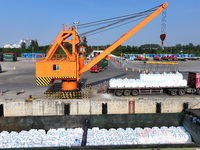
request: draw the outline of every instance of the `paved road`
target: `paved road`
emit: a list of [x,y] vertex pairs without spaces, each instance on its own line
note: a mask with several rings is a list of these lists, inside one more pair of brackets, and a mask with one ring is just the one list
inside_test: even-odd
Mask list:
[[[109,79],[114,78],[134,78],[139,79],[140,72],[139,74],[138,69],[142,69],[144,63],[140,61],[137,61],[129,62],[125,65],[122,64],[122,65],[116,61],[109,61],[109,64],[108,69],[98,73],[90,73],[88,70],[82,77],[83,81],[88,82],[90,82],[93,87],[93,96],[97,97],[101,95],[95,94],[97,90],[101,88],[100,84],[105,82],[108,84]],[[196,68],[199,68],[200,71],[200,61],[194,61],[182,62],[181,60],[179,65],[180,67],[178,68],[183,75],[184,79],[188,80],[187,79],[188,73],[190,71],[197,71]],[[169,98],[169,95],[165,94],[160,94],[162,95],[140,95],[136,97],[152,98],[154,97]],[[193,95],[187,94],[182,97],[184,98],[191,97],[195,97],[199,96],[195,94]],[[132,68],[136,69],[135,70],[134,72],[130,69],[127,71],[126,71],[125,67]],[[113,94],[110,94],[110,96],[103,95],[107,98],[108,97],[109,97],[118,98],[115,96],[113,97]],[[172,98],[180,97],[181,96],[176,96]],[[195,67],[195,68],[193,67],[194,65]]]
[[[44,98],[44,92],[49,88],[47,87],[39,87],[35,85],[35,62],[31,59],[21,58],[17,58],[20,59],[16,62],[1,62],[0,65],[1,63],[3,69],[3,73],[0,73],[0,92],[3,92],[3,96],[0,96],[0,99],[15,99],[26,98],[30,95],[32,95],[37,98]],[[100,87],[101,83],[107,82],[108,84],[109,79],[114,78],[139,78],[139,73],[137,70],[133,72],[131,71],[126,71],[124,67],[123,66],[119,67],[116,62],[109,61],[109,65],[107,69],[102,72],[96,73],[90,73],[90,71],[85,72],[81,77],[83,82],[91,83],[94,95],[95,96],[96,96],[96,92]],[[185,79],[187,79],[187,75],[188,71],[196,71],[200,70],[200,61],[189,61],[187,62],[180,62],[180,66],[179,70],[184,73],[183,74]],[[143,62],[139,62],[133,61],[135,62],[130,62],[126,65],[131,68],[138,68],[135,66],[141,66]],[[23,88],[25,91],[25,93],[17,95],[15,94],[18,92],[22,91]],[[145,95],[142,97],[150,97],[146,95]],[[191,96],[193,95],[186,95],[186,97]],[[164,96],[165,98],[165,94],[161,96],[163,97]]]
[[[142,73],[143,72],[146,70],[154,72],[152,73],[158,72],[162,73],[163,72],[168,72],[172,71],[177,70],[183,74],[185,80],[186,78],[187,80],[188,72],[200,72],[200,60],[192,61],[193,60],[185,61],[173,61],[176,63],[180,63],[177,65],[166,65],[148,64],[144,64],[144,62],[142,61],[130,61],[126,62],[122,60],[122,61],[119,59],[121,58],[115,58],[114,62],[120,66],[125,70],[126,67],[130,73],[133,68],[137,73],[139,69]],[[161,61],[164,62],[168,62],[166,61]],[[119,63],[121,62],[121,64]]]
[[[3,92],[3,96],[0,96],[0,99],[14,99],[27,98],[28,96],[33,94],[34,95],[41,98],[45,97],[42,95],[47,88],[48,87],[40,87],[36,86],[35,81],[35,64],[34,60],[25,58],[18,58],[18,61],[16,62],[0,62],[3,71],[4,72],[0,73],[0,92]],[[25,93],[17,95],[15,94],[18,92],[22,91],[23,88],[25,91]]]

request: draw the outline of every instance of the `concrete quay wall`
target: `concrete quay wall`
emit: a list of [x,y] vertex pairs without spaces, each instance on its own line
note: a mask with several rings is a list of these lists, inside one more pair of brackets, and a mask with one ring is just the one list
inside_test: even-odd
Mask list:
[[13,99],[6,100],[0,99],[0,113],[2,113],[2,116],[8,117],[9,116],[41,116],[64,115],[96,115],[105,113],[106,114],[122,114],[145,113],[156,113],[160,108],[161,113],[174,113],[181,112],[186,104],[188,108],[200,108],[200,97],[195,97],[191,98],[189,97],[185,97],[181,98],[181,97],[157,98],[136,98],[129,97],[125,98],[113,98],[103,99],[99,98],[83,99],[70,99],[54,100],[50,99],[42,100],[34,100],[31,102],[27,102],[22,99],[17,99],[13,100]]

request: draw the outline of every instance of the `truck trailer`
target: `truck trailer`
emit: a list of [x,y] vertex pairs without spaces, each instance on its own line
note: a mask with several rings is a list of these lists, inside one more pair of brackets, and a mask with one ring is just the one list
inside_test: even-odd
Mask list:
[[93,72],[97,72],[97,73],[106,69],[107,69],[108,65],[108,60],[107,60],[104,58],[101,60],[96,64],[92,67],[91,67],[90,71]]
[[183,79],[183,75],[180,73],[170,74],[166,74],[166,73],[158,75],[154,74],[140,74],[140,79],[110,79],[109,84],[108,91],[114,91],[114,95],[118,96],[122,96],[122,95],[126,96],[130,96],[131,95],[136,96],[140,94],[160,94],[164,92],[169,94],[173,96],[177,95],[177,94],[181,96],[187,93],[192,94],[196,93],[196,94],[200,95],[200,73],[194,72],[189,72],[188,75],[188,79],[187,81]]

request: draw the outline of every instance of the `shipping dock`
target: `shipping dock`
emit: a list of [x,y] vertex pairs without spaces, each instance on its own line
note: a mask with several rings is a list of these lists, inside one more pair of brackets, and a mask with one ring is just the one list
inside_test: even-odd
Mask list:
[[[60,99],[52,97],[45,98],[45,92],[51,87],[36,87],[34,84],[35,80],[34,71],[34,62],[32,59],[24,58],[18,58],[18,62],[1,62],[4,72],[0,75],[6,80],[0,83],[4,88],[1,97],[1,131],[7,131],[11,133],[14,131],[20,132],[31,131],[34,129],[38,131],[44,130],[46,134],[50,133],[51,129],[58,129],[58,131],[62,129],[72,129],[81,128],[83,135],[85,127],[85,121],[89,120],[88,128],[89,138],[91,135],[91,131],[98,127],[99,130],[122,129],[130,128],[134,130],[139,127],[143,129],[157,127],[161,129],[161,127],[184,127],[191,136],[192,143],[188,144],[157,144],[147,145],[143,144],[125,145],[110,145],[98,146],[98,144],[95,145],[76,146],[73,141],[70,146],[66,144],[63,148],[60,146],[51,146],[52,149],[57,149],[58,147],[62,149],[71,148],[81,149],[85,148],[90,149],[114,149],[118,148],[123,149],[151,149],[155,148],[164,149],[169,147],[173,149],[180,148],[192,149],[200,147],[198,131],[200,127],[199,124],[192,122],[195,116],[197,121],[198,117],[191,109],[198,109],[200,105],[200,99],[198,94],[189,94],[172,96],[166,93],[134,96],[115,96],[113,92],[104,91],[104,85],[108,84],[110,79],[114,77],[127,78],[139,78],[140,72],[126,71],[126,69],[121,67],[113,61],[109,61],[108,68],[102,72],[95,74],[88,71],[83,75],[81,81],[85,83],[90,83],[91,87],[90,91],[90,97],[82,99]],[[185,67],[185,69],[183,64],[183,78],[187,80],[188,72],[194,71],[191,67]],[[198,62],[191,62],[191,65],[196,65],[198,68]],[[39,148],[47,149],[50,148],[43,145]],[[9,77],[15,81],[14,83],[6,77]],[[79,141],[79,145],[82,141],[82,135]],[[100,89],[104,92],[98,93]],[[133,65],[131,61],[128,65]],[[185,71],[189,68],[192,70]],[[60,84],[59,82],[55,84]]]
[[[128,60],[124,58],[121,51],[121,57],[110,54],[112,52],[154,18],[160,13],[166,11],[167,2],[151,9],[139,13],[112,18],[84,24],[78,26],[90,26],[107,23],[113,23],[94,30],[88,31],[79,35],[77,32],[77,22],[76,26],[68,24],[62,24],[61,29],[47,49],[46,53],[33,53],[33,46],[32,53],[21,53],[21,57],[17,57],[17,53],[10,53],[0,54],[0,79],[0,149],[96,149],[149,149],[153,150],[170,149],[180,149],[195,150],[200,149],[200,71],[199,59],[184,61],[177,59],[178,55],[172,57],[171,55],[161,58],[166,62],[158,62],[162,59],[157,56],[156,61],[146,55],[138,55],[134,62],[132,58]],[[134,18],[141,19],[141,15],[143,20],[130,30],[117,39],[113,44],[106,46],[104,50],[92,59],[88,61],[86,55],[87,49],[84,45],[84,36],[126,20],[126,21]],[[160,36],[163,49],[163,43],[166,37],[165,28],[166,13],[162,13],[162,32]],[[59,49],[64,51],[64,54],[59,54],[55,52]]]

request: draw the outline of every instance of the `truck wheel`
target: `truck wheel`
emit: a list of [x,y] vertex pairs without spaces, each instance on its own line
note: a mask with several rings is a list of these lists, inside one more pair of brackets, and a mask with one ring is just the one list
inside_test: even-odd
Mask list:
[[171,94],[173,96],[177,95],[177,90],[175,89],[171,89],[170,95]]
[[185,94],[185,90],[183,89],[179,89],[178,92],[179,95],[182,96]]
[[132,94],[133,96],[137,96],[139,93],[139,91],[137,90],[132,90]]
[[196,92],[199,96],[200,94],[200,89],[197,89]]
[[115,95],[117,96],[121,96],[123,92],[123,90],[116,90]]
[[123,92],[124,96],[129,96],[130,94],[130,90],[124,90],[124,94]]

